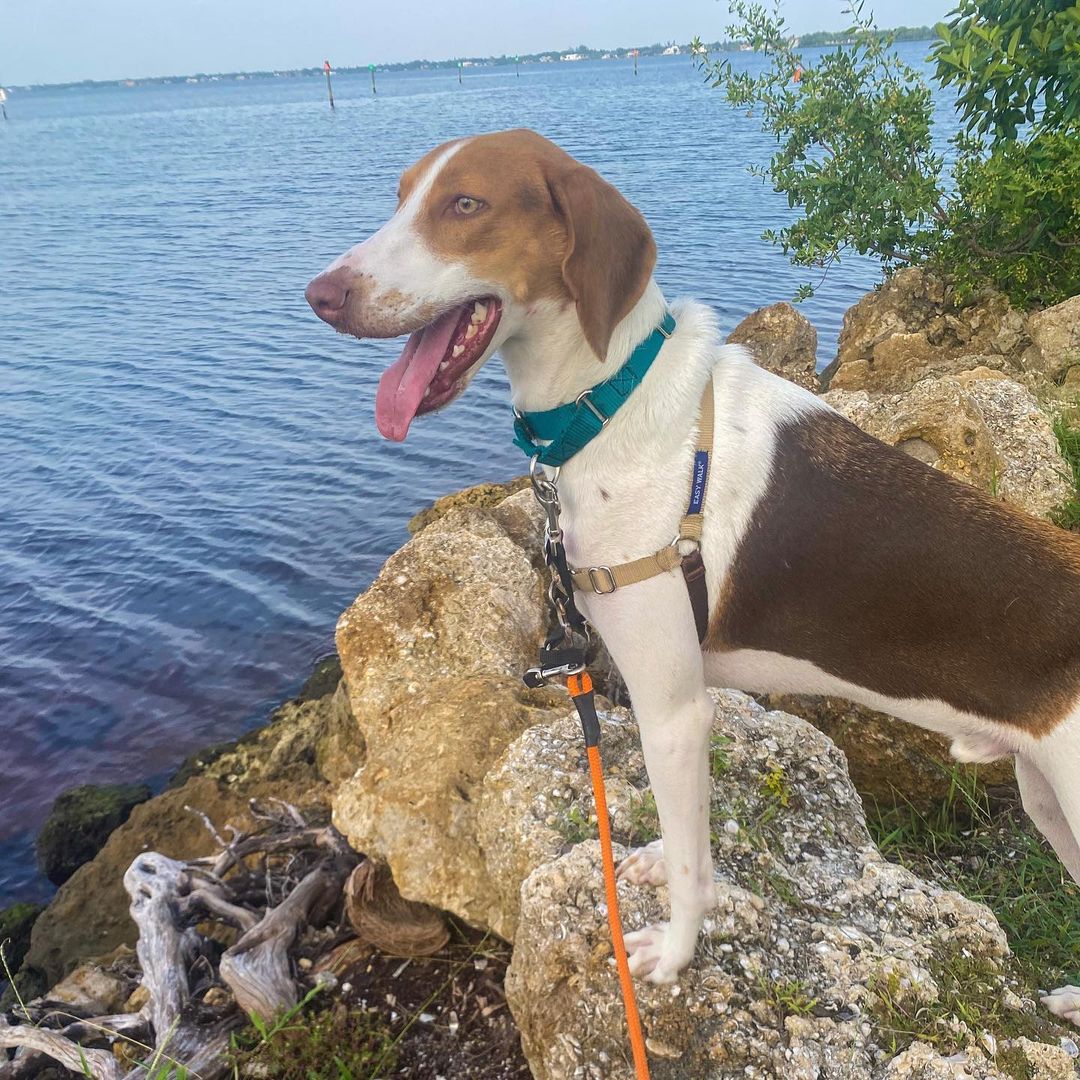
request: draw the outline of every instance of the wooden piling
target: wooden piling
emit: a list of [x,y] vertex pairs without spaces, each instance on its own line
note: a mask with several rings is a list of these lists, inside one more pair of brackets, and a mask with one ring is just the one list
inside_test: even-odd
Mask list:
[[375,73],[376,69],[374,64],[369,64],[369,68],[371,80],[372,93],[373,95],[377,94],[376,86]]
[[329,104],[332,110],[336,108],[333,94],[331,76],[331,66],[329,60],[326,59],[323,66],[326,79],[328,94]]
[[516,77],[520,78],[520,58],[517,56],[514,57]]
[[460,85],[462,81],[462,72],[463,64],[460,60],[458,66],[458,81]]
[[634,63],[634,75],[637,76],[638,74],[638,60],[639,50],[635,48],[632,52]]

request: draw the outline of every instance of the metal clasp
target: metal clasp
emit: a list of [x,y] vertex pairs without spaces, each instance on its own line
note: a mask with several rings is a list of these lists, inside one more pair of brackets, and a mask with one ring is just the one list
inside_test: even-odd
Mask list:
[[575,404],[579,406],[584,405],[601,423],[601,427],[604,428],[609,424],[610,417],[604,415],[595,404],[591,401],[591,390],[586,390],[575,399]]
[[[599,595],[608,595],[615,592],[618,587],[611,569],[607,566],[589,567],[588,574],[590,586],[593,592]],[[606,575],[606,584],[610,587],[602,588],[598,582],[603,583],[605,579],[602,575]]]

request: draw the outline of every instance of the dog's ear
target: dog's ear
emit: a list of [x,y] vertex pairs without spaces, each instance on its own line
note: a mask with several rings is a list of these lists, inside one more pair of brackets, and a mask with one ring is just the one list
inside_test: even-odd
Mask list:
[[601,361],[605,360],[614,328],[630,311],[643,293],[652,273],[656,259],[656,246],[650,230],[641,214],[615,189],[590,168],[579,165],[547,182],[554,206],[565,227],[566,248],[562,265],[562,277],[576,308],[587,342]]

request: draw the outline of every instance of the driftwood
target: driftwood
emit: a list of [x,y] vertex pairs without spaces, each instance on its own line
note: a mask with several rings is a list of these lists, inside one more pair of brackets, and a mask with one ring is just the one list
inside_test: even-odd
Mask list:
[[272,909],[233,946],[223,954],[220,966],[221,978],[229,986],[240,1008],[263,1019],[269,1019],[293,1007],[298,999],[295,983],[290,973],[288,951],[302,926],[306,925],[311,912],[328,895],[339,897],[345,878],[344,868],[335,871],[331,866],[323,865],[311,871],[281,904]]
[[76,1074],[84,1074],[88,1069],[95,1080],[122,1080],[125,1072],[110,1051],[84,1048],[77,1043],[54,1031],[27,1025],[9,1025],[0,1018],[0,1048],[24,1048],[44,1054],[58,1062]]
[[[106,1046],[124,1039],[131,1044],[126,1060],[172,1062],[200,1080],[214,1080],[226,1074],[230,1034],[252,1014],[268,1021],[294,1006],[302,996],[290,951],[304,935],[341,909],[343,886],[360,859],[333,826],[311,826],[294,806],[281,802],[264,807],[252,802],[251,812],[259,827],[248,834],[226,825],[224,835],[197,810],[221,850],[210,858],[181,861],[153,851],[137,856],[123,878],[139,937],[136,950],[149,1000],[140,1013],[82,1019],[56,1010],[46,1001],[19,1008],[15,1025],[0,1018],[0,1048],[22,1048],[19,1056],[11,1062],[0,1052],[0,1080],[31,1076],[46,1055],[80,1075],[88,1068],[96,1080],[146,1077],[144,1064],[126,1068]],[[225,953],[198,929],[207,922],[231,928],[241,936]],[[348,936],[329,930],[321,932],[331,950]]]

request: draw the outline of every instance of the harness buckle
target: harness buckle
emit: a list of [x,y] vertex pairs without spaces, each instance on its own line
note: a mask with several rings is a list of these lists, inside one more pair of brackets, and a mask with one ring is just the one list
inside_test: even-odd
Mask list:
[[590,396],[592,392],[591,389],[585,391],[575,399],[575,404],[579,406],[584,405],[601,423],[601,429],[606,428],[611,418],[602,413],[599,409],[592,401]]
[[[611,568],[607,566],[589,567],[588,574],[590,586],[594,593],[600,595],[608,595],[614,593],[618,587]],[[601,584],[605,584],[609,587],[602,588]]]

